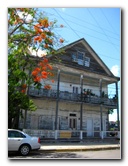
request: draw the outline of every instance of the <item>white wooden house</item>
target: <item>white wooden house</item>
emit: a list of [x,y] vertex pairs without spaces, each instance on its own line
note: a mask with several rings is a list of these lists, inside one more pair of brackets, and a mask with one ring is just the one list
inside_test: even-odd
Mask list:
[[[37,134],[42,137],[49,138],[54,138],[56,139],[64,137],[76,137],[82,139],[86,137],[107,137],[108,125],[108,109],[118,109],[118,87],[117,85],[120,78],[113,75],[109,69],[87,42],[83,38],[64,47],[65,53],[60,56],[61,61],[59,62],[55,61],[54,56],[50,58],[51,63],[52,61],[55,74],[54,78],[55,82],[51,84],[52,88],[51,90],[47,90],[43,88],[43,81],[42,84],[42,89],[38,90],[33,87],[29,87],[29,95],[34,101],[38,108],[35,112],[27,112],[27,116],[26,127],[25,131],[32,134]],[[108,85],[112,84],[114,82],[116,89],[115,93],[113,97],[109,98],[108,93]],[[20,128],[24,128],[23,124],[25,123],[21,119],[20,124]],[[65,136],[61,133],[65,132]],[[66,135],[67,131],[68,135]]]

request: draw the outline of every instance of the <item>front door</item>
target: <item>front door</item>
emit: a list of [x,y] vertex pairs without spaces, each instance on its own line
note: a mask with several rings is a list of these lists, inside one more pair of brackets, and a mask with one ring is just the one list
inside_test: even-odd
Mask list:
[[87,136],[89,137],[93,136],[93,121],[90,117],[88,120],[87,118]]
[[69,128],[73,130],[76,130],[77,128],[77,118],[75,113],[70,113],[69,118]]

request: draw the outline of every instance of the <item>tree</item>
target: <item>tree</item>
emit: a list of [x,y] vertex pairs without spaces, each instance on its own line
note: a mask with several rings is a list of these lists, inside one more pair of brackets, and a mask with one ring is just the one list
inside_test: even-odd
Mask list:
[[[50,21],[39,9],[35,8],[9,8],[8,11],[8,128],[18,128],[18,124],[19,116],[22,116],[21,110],[27,110],[34,111],[37,109],[33,101],[29,97],[28,93],[29,86],[33,84],[37,88],[41,88],[41,81],[43,80],[50,79],[53,75],[52,70],[52,66],[46,56],[50,54],[55,55],[59,54],[57,53],[56,48],[61,46],[64,41],[65,40],[61,38],[57,38],[53,31],[54,28],[58,28],[55,21]],[[32,55],[31,57],[30,52],[36,53],[38,62],[33,60]],[[51,88],[50,85],[45,85],[44,88],[49,89]],[[63,24],[58,27],[63,28]]]

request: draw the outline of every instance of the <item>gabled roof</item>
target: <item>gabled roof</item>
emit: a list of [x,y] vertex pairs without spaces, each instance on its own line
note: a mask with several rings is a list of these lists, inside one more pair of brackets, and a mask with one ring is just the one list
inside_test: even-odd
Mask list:
[[119,81],[119,77],[114,76],[113,74],[103,61],[101,59],[98,55],[93,49],[87,42],[84,38],[82,38],[78,40],[63,47],[58,50],[62,49],[66,51],[66,50],[71,48],[78,44],[82,44],[91,55],[97,62],[106,72],[109,76],[118,78]]

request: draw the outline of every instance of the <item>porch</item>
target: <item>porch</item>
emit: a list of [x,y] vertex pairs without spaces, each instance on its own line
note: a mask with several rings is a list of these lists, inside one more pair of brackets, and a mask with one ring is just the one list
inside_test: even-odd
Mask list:
[[32,136],[35,136],[40,137],[41,140],[45,142],[58,140],[59,141],[78,141],[82,140],[83,141],[89,139],[95,140],[98,139],[111,139],[115,138],[116,139],[120,139],[119,136],[120,132],[118,131],[113,131],[114,135],[112,137],[111,132],[112,131],[91,131],[93,134],[93,136],[87,136],[87,132],[89,131],[81,130],[83,131],[77,130],[42,130],[34,129],[36,130],[32,129],[23,129],[24,132]]
[[[86,95],[82,94],[82,100],[81,98],[81,94],[73,93],[66,91],[59,91],[59,100],[71,101],[76,102],[80,102],[82,101],[83,103],[94,104],[98,105],[101,104],[108,107],[115,108],[117,107],[117,103],[114,97],[112,98],[102,97],[102,98],[99,96],[90,95]],[[57,98],[57,90],[54,90],[50,89],[50,90],[42,88],[43,89],[38,89],[33,87],[29,87],[29,95],[32,97],[44,98],[45,96],[45,98],[54,99],[56,100]]]

